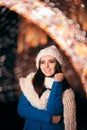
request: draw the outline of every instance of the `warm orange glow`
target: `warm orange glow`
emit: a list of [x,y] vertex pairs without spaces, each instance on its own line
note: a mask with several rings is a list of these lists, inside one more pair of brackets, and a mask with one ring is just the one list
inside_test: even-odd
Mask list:
[[47,42],[47,34],[41,29],[34,24],[30,22],[29,22],[25,19],[20,19],[19,29],[18,40],[18,46],[17,50],[18,54],[22,53],[24,49],[24,45],[25,46],[29,47],[27,48],[32,47],[36,47],[41,44],[41,45],[45,45]]
[[83,58],[87,56],[87,48],[84,44],[80,43],[82,44],[76,44],[76,50],[78,53],[79,54],[83,57]]

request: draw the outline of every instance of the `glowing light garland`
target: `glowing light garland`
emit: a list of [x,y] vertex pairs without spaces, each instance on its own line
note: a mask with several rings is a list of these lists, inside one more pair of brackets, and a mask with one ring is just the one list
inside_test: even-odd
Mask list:
[[[87,95],[87,52],[84,50],[87,50],[87,40],[85,36],[86,33],[85,32],[80,30],[79,26],[75,25],[72,20],[67,18],[58,8],[52,8],[48,6],[44,3],[36,0],[33,2],[33,0],[19,0],[21,1],[15,0],[8,0],[10,1],[5,0],[1,0],[0,3],[0,5],[4,5],[5,6],[11,10],[12,10],[18,13],[18,14],[22,16],[28,20],[34,23],[46,32],[56,43],[61,49],[68,58],[69,56],[69,61],[70,61],[73,67],[78,74],[81,79],[81,81],[83,85],[84,90],[86,93],[86,97]],[[84,56],[83,54],[84,52]]]

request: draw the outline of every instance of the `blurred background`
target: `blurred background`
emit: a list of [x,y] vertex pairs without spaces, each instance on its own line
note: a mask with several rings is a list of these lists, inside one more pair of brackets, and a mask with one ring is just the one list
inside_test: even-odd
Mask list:
[[[24,77],[29,73],[36,70],[35,63],[35,57],[39,50],[45,46],[49,44],[55,44],[49,36],[42,30],[36,26],[26,20],[17,14],[17,13],[10,10],[4,6],[0,6],[0,130],[4,130],[4,128],[8,128],[10,130],[22,130],[23,126],[24,120],[19,117],[17,113],[17,105],[19,97],[21,93],[20,87],[18,81],[19,83],[19,78],[23,76]],[[43,0],[43,2],[47,3],[49,6],[59,8],[66,16],[70,18],[75,22],[79,24],[81,28],[86,34],[87,37],[87,0]],[[77,114],[77,130],[87,130],[87,100],[76,92]],[[71,79],[69,77],[69,81],[72,80],[72,82],[77,82],[78,78],[76,74],[74,76],[74,73]],[[69,66],[69,62],[68,64],[67,58],[65,58],[66,66]],[[37,32],[39,32],[40,36],[40,38],[38,38]],[[72,65],[71,68],[72,70]]]

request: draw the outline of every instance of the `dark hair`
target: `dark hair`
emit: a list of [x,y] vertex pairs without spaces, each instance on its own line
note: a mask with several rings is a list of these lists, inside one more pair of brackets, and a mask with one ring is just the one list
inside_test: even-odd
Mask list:
[[[62,83],[63,83],[63,91],[69,88],[70,88],[70,85],[64,76],[64,79]],[[57,68],[56,73],[61,73],[62,72],[61,67],[59,63],[57,63],[57,65],[56,70]]]
[[[39,68],[35,74],[32,80],[32,83],[36,92],[37,92],[39,96],[43,93],[44,84],[45,76],[42,72],[40,68],[40,65]],[[57,73],[61,71],[59,63],[57,61],[56,68],[56,72],[54,73]],[[40,63],[39,62],[39,64],[40,64]]]
[[35,74],[32,81],[35,91],[39,94],[37,95],[41,95],[43,91],[44,86],[44,82],[45,76],[42,72],[40,68],[39,68]]
[[[39,68],[35,74],[32,80],[32,83],[36,92],[37,92],[39,96],[43,93],[44,84],[45,76],[42,72],[40,68],[39,66]],[[61,72],[61,67],[59,63],[58,62],[57,60],[56,68],[56,72],[54,73],[61,73],[62,71]],[[68,83],[64,77],[63,86],[64,91],[66,87],[69,87],[67,86],[68,84]]]

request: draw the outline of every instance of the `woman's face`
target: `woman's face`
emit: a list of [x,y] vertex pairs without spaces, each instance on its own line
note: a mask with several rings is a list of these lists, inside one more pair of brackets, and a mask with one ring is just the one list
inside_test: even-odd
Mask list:
[[56,70],[56,66],[57,62],[55,58],[51,56],[45,56],[41,58],[40,63],[40,68],[43,74],[48,77],[49,76],[50,76],[54,75]]

